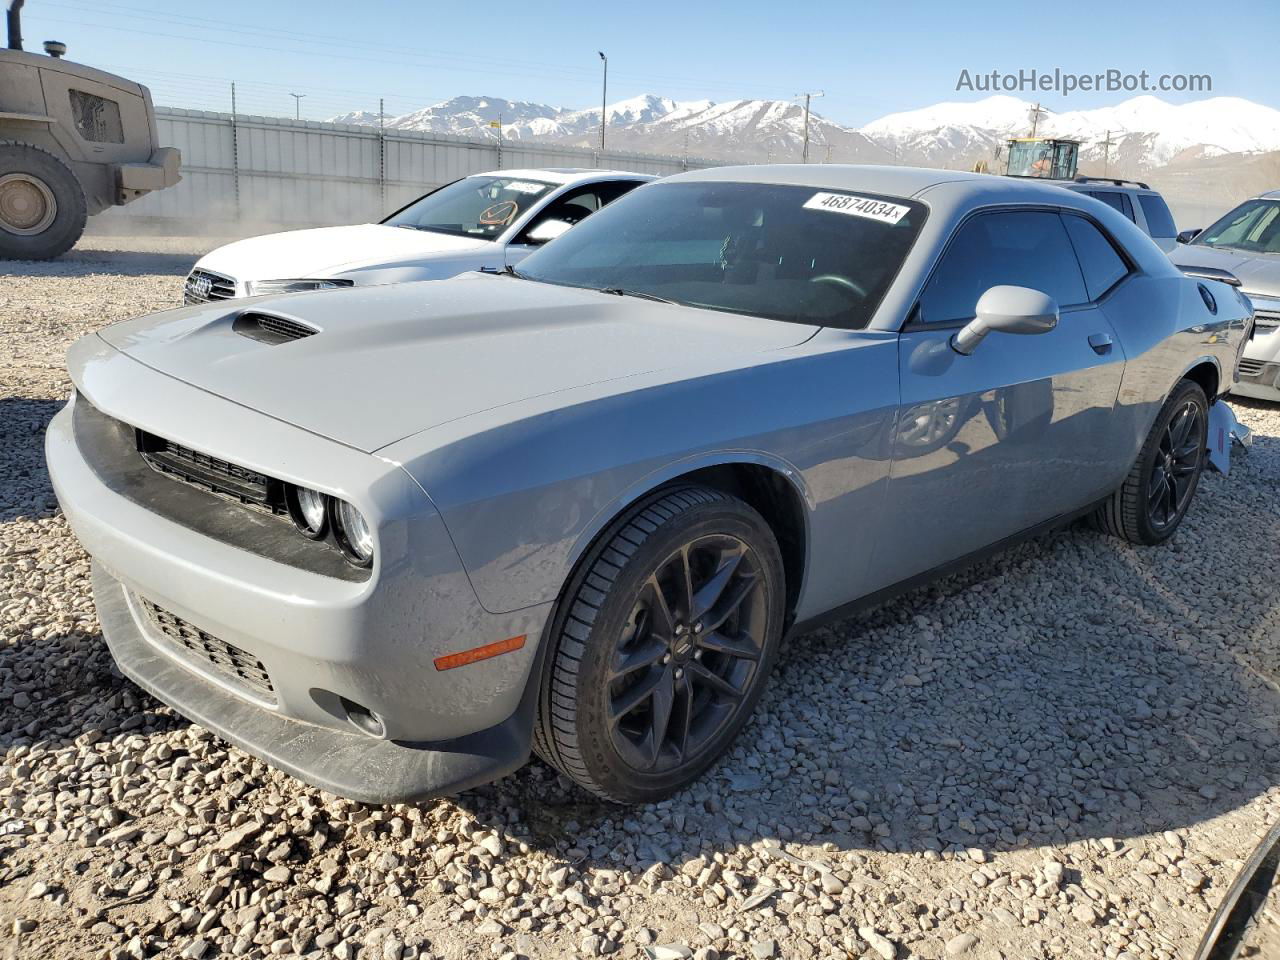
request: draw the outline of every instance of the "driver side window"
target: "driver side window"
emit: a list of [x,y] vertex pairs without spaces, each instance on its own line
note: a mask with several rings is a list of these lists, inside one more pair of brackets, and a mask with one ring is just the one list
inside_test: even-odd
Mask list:
[[977,214],[961,225],[944,252],[920,300],[921,319],[928,324],[968,321],[974,317],[977,300],[990,288],[997,285],[1016,285],[1038,290],[1054,298],[1060,307],[1084,303],[1089,299],[1073,248],[1060,216],[1054,211],[1014,211]]

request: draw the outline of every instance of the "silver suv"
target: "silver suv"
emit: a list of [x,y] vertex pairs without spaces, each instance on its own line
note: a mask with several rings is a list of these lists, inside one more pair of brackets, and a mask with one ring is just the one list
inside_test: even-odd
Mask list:
[[1186,271],[1207,268],[1226,271],[1235,276],[1255,308],[1255,323],[1239,364],[1239,381],[1231,388],[1235,395],[1280,402],[1280,189],[1246,200],[1204,230],[1188,230],[1179,236],[1180,244],[1170,256],[1171,260]]
[[1173,217],[1163,197],[1146,183],[1119,179],[1079,176],[1070,181],[1058,181],[1060,186],[1098,199],[1119,211],[1151,237],[1161,249],[1168,253],[1175,249],[1177,244],[1177,231]]

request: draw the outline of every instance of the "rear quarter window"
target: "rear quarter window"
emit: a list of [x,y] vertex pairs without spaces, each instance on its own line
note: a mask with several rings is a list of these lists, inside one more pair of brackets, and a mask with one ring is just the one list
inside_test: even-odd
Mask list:
[[1151,236],[1159,238],[1174,238],[1177,233],[1176,225],[1167,205],[1161,196],[1154,194],[1139,194],[1139,201],[1147,221]]
[[1135,212],[1129,196],[1121,191],[1087,191],[1088,195],[1100,200],[1123,214],[1132,222],[1136,222]]
[[1128,265],[1108,238],[1092,223],[1081,216],[1064,215],[1063,219],[1080,264],[1090,300],[1097,300],[1129,273]]

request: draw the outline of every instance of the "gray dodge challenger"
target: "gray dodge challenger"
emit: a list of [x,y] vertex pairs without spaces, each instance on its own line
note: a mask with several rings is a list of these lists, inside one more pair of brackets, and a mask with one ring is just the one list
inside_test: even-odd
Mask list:
[[751,715],[787,635],[945,573],[989,550],[1083,515],[1130,543],[1164,543],[1182,523],[1207,463],[1225,470],[1234,420],[1220,398],[1233,384],[1252,309],[1231,284],[1182,274],[1128,219],[1099,201],[1045,184],[947,171],[818,165],[723,168],[682,174],[638,188],[512,268],[447,280],[211,302],[115,324],[76,342],[67,355],[75,393],[47,430],[48,467],[67,519],[94,561],[94,591],[105,637],[122,671],[156,697],[251,753],[317,787],[364,802],[404,801],[463,790],[514,771],[534,752],[587,790],[619,802],[655,801],[687,785],[725,751]]

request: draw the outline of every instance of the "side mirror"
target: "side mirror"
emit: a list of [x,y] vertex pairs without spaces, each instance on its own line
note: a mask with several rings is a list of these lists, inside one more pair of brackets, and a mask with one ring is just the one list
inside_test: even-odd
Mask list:
[[962,355],[970,355],[988,334],[994,331],[1020,335],[1045,333],[1055,328],[1059,318],[1058,306],[1053,298],[1042,292],[1030,288],[1008,285],[998,285],[987,290],[977,302],[975,317],[951,338],[951,347]]
[[564,220],[548,219],[540,222],[527,232],[526,237],[527,241],[531,243],[542,244],[561,236],[571,228],[572,224]]
[[1202,228],[1193,228],[1179,232],[1176,237],[1177,242],[1181,244],[1189,244],[1202,230]]

